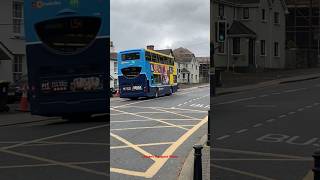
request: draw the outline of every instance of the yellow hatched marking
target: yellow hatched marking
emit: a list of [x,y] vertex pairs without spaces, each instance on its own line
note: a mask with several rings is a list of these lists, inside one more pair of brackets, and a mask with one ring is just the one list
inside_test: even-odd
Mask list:
[[148,156],[153,156],[153,155],[144,150],[138,146],[134,144],[119,136],[113,133],[110,133],[111,136],[122,142],[128,146],[132,148],[143,155]]
[[[185,130],[189,130],[188,129],[181,126],[166,122],[161,120],[155,119],[148,117],[136,114],[137,113],[131,113],[127,112],[127,114],[135,116],[144,118],[157,121],[171,126],[176,126],[174,127],[180,128]],[[118,109],[112,109],[119,112],[123,112],[122,113],[126,111],[116,110]]]
[[[136,144],[136,146],[141,147],[155,146],[164,145],[172,144],[175,142],[164,142],[160,143],[156,143],[142,144]],[[112,146],[114,147],[110,147],[110,149],[119,149],[128,148],[131,146]]]

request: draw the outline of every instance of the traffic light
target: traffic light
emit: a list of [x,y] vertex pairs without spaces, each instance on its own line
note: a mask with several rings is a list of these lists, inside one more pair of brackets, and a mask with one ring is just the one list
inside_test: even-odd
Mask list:
[[218,24],[218,37],[217,35],[218,39],[218,42],[224,42],[226,37],[226,22],[224,21],[219,21]]

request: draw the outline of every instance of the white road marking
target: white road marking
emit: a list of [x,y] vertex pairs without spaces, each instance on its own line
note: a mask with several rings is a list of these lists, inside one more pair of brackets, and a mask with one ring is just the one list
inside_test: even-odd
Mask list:
[[184,104],[180,104],[177,106],[182,106]]
[[280,95],[282,93],[276,92],[271,94],[275,95]]
[[230,153],[241,154],[254,155],[270,157],[280,158],[297,159],[304,159],[309,158],[311,157],[306,157],[296,156],[290,155],[278,154],[263,152],[246,151],[242,150],[229,149],[221,148],[214,148],[213,150],[217,152],[223,152]]
[[283,118],[287,117],[287,115],[280,115],[279,118]]
[[300,89],[295,89],[283,91],[289,93],[291,92],[295,92],[305,90],[308,88],[298,88]]
[[271,178],[256,174],[247,172],[245,171],[238,170],[236,169],[226,167],[214,164],[213,163],[213,167],[218,168],[216,169],[220,169],[231,172],[244,175],[249,177],[253,177],[257,179],[268,180],[276,180],[272,178]]
[[221,103],[214,104],[214,106],[221,105],[230,104],[238,102],[246,101],[255,99],[258,97],[251,97],[247,98],[244,98],[230,101]]
[[259,96],[259,97],[263,98],[264,97],[268,97],[270,95],[264,94]]
[[86,128],[73,131],[68,132],[55,135],[42,138],[32,140],[20,143],[10,146],[5,147],[1,147],[0,150],[6,150],[14,148],[21,146],[22,146],[33,143],[37,143],[41,141],[45,141],[46,140],[60,137],[70,135],[79,133],[92,130],[108,127],[110,125],[106,124],[103,124],[105,125],[102,125]]
[[288,115],[292,115],[296,113],[297,112],[291,111],[293,112],[289,112]]
[[242,133],[249,131],[248,130],[248,129],[243,129],[235,132],[239,134]]
[[306,108],[312,108],[312,106],[308,105],[310,106],[306,106]]
[[263,125],[264,124],[260,123],[258,124],[257,124],[253,126],[254,128],[259,127]]
[[217,158],[213,160],[216,161],[313,161],[313,159],[312,158],[296,159],[291,159],[275,158],[266,158],[268,159],[262,158]]
[[[27,168],[42,167],[53,166],[57,166],[57,164],[49,163],[45,164],[33,164],[17,165],[1,166],[0,165],[0,169],[4,169],[21,168]],[[98,164],[105,164],[109,162],[110,161],[89,161],[87,162],[66,162],[66,164],[73,165],[81,165]]]
[[217,138],[217,140],[222,140],[230,137],[230,135],[227,135]]
[[302,108],[298,109],[298,111],[303,111],[304,109],[305,108]]
[[270,119],[266,121],[266,122],[270,123],[276,121],[276,119]]
[[245,107],[256,108],[274,108],[278,106],[274,105],[248,105]]
[[320,104],[320,103],[317,103],[317,102],[312,105],[317,106]]
[[[109,130],[112,131],[120,131],[133,130],[148,129],[154,129],[169,128],[178,128],[175,126],[152,126],[150,127],[143,127],[127,128],[111,129]],[[180,125],[178,126],[185,127],[192,127],[195,125]],[[185,129],[188,130],[190,129]]]
[[[162,142],[160,143],[156,143],[140,144],[136,144],[136,146],[141,147],[156,146],[165,145],[169,145],[175,143],[173,142]],[[124,146],[113,146],[109,148],[111,149],[118,149],[131,148],[130,146],[126,145]]]
[[66,162],[62,162],[53,160],[40,157],[32,155],[30,155],[13,151],[12,151],[8,149],[2,148],[0,151],[1,152],[13,155],[30,159],[46,162],[51,164],[55,164],[59,166],[66,167],[73,169],[74,169],[85,172],[94,174],[103,176],[107,176],[106,172],[101,172],[90,169],[75,165],[64,163]]

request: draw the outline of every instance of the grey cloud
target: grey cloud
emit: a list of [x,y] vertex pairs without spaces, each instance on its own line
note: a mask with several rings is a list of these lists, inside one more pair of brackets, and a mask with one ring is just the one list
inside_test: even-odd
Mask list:
[[199,56],[209,55],[209,18],[209,0],[163,0],[159,1],[145,0],[111,0],[111,38],[114,42],[117,50],[122,50],[136,48],[142,48],[149,44],[154,44],[158,48],[166,48],[171,44],[171,48],[177,48],[181,46],[188,48]]

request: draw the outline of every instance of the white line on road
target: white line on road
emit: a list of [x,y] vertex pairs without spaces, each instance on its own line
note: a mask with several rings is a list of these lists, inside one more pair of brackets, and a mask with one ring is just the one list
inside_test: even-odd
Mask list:
[[306,106],[306,108],[312,108],[312,106],[308,105],[310,106]]
[[[160,142],[162,143],[157,143],[141,144],[135,144],[135,146],[142,147],[154,146],[165,145],[169,145],[174,143],[176,142]],[[131,148],[131,146],[126,145],[124,146],[113,146],[109,148],[111,149],[118,149]]]
[[242,133],[249,131],[248,130],[248,129],[243,129],[235,132],[239,134]]
[[264,94],[259,96],[259,97],[263,98],[264,97],[268,97],[270,95]]
[[300,91],[305,90],[307,90],[307,88],[298,88],[300,89],[295,89],[283,91],[287,93]]
[[303,111],[305,109],[303,108],[299,108],[298,111]]
[[216,139],[218,140],[222,140],[230,137],[230,135],[227,135],[223,136],[220,137]]
[[279,118],[283,118],[287,117],[287,115],[280,115]]
[[6,150],[14,148],[21,146],[23,146],[27,144],[36,143],[41,141],[45,141],[46,140],[60,137],[74,134],[83,132],[97,129],[104,128],[110,126],[107,124],[103,124],[105,125],[101,125],[87,128],[73,131],[68,132],[55,135],[46,137],[44,138],[37,139],[29,141],[28,141],[21,143],[10,146],[5,147],[1,147],[0,150]]
[[216,169],[221,169],[226,171],[230,171],[231,172],[240,174],[245,175],[251,177],[253,177],[257,179],[268,180],[275,180],[275,179],[263,176],[257,174],[251,173],[244,171],[239,170],[226,167],[214,164],[213,163],[213,167],[218,168]]
[[253,126],[255,128],[259,127],[263,125],[264,124],[260,123]]
[[214,106],[221,105],[230,104],[238,102],[246,101],[255,99],[258,97],[251,97],[247,98],[244,98],[230,101],[221,103],[214,104]]
[[275,95],[280,95],[282,93],[276,92],[271,94]]
[[[169,128],[178,128],[175,126],[152,126],[150,127],[144,127],[128,128],[112,129],[109,130],[114,131],[120,131],[133,130],[148,129],[154,129]],[[192,127],[195,125],[180,125],[178,126],[185,127]],[[187,130],[189,130],[188,128]]]
[[296,113],[297,112],[291,111],[293,112],[289,112],[288,115],[292,115]]
[[269,123],[276,121],[276,119],[270,119],[268,120],[265,121]]

